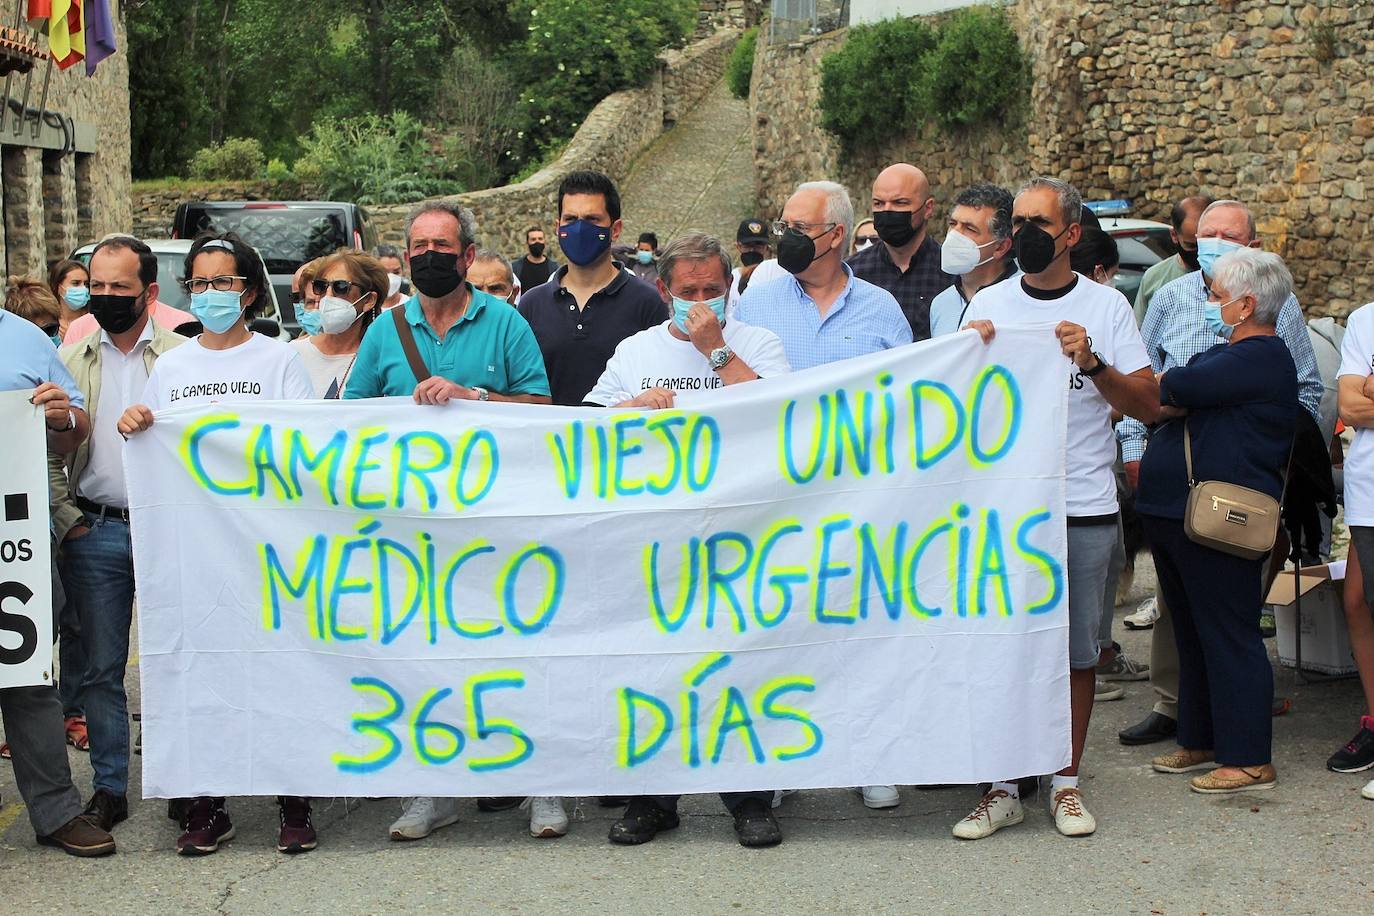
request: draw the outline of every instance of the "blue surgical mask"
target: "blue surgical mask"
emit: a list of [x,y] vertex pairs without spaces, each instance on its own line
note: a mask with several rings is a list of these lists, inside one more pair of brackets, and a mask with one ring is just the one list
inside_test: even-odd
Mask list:
[[[686,321],[687,315],[696,300],[685,300],[673,296],[673,307],[674,311],[673,322],[680,330],[686,333]],[[722,296],[709,300],[704,300],[706,305],[714,312],[718,320],[723,324],[725,320],[725,307],[726,297]]]
[[596,262],[611,246],[611,228],[598,225],[588,220],[578,219],[558,227],[557,232],[561,249],[571,262],[579,266],[586,266]]
[[1225,323],[1222,314],[1223,308],[1242,297],[1237,297],[1224,303],[1207,302],[1204,306],[1204,322],[1209,330],[1215,335],[1224,339],[1229,339],[1236,326]]
[[90,291],[88,287],[82,286],[71,286],[63,293],[63,297],[67,305],[74,310],[84,310],[88,306],[90,298]]
[[209,289],[203,292],[191,294],[190,301],[191,312],[207,331],[219,334],[227,332],[237,322],[241,321],[243,310],[240,292]]
[[1198,238],[1198,251],[1197,255],[1200,266],[1205,275],[1209,277],[1214,276],[1214,270],[1217,260],[1226,254],[1245,247],[1237,243],[1219,238]]
[[322,318],[318,309],[307,309],[303,305],[295,311],[297,319],[302,329],[311,337],[323,334],[323,327]]
[[648,250],[636,250],[636,257],[639,263],[647,265],[653,262],[653,252]]

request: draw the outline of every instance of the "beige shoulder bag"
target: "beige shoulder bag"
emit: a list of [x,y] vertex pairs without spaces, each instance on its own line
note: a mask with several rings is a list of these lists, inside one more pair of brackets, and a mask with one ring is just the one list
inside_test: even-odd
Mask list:
[[[1225,553],[1249,559],[1257,559],[1267,556],[1274,546],[1280,522],[1281,501],[1253,489],[1220,481],[1196,481],[1193,475],[1190,437],[1186,418],[1184,424],[1185,459],[1189,488],[1184,521],[1185,534],[1194,542]],[[1290,445],[1289,466],[1291,466],[1292,449]],[[1286,491],[1287,467],[1284,486]]]

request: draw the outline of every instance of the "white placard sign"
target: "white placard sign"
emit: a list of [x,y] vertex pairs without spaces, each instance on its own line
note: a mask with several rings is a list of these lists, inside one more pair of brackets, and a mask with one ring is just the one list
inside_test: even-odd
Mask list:
[[0,392],[0,464],[4,469],[0,486],[0,688],[52,684],[53,615],[51,587],[49,501],[46,441],[43,410],[31,404],[32,389]]
[[1058,771],[1069,758],[1064,491],[1065,361],[1049,328],[1001,329],[989,347],[971,332],[775,378],[682,397],[671,411],[640,411],[461,402],[438,409],[395,400],[225,405],[168,410],[126,446],[139,602],[146,795],[613,795],[974,781]]

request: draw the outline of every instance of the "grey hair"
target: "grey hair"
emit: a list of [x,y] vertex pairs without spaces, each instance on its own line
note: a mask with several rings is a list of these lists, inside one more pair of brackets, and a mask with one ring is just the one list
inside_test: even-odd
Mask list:
[[1004,188],[993,184],[985,183],[973,185],[963,190],[955,197],[952,206],[963,206],[975,208],[988,208],[992,210],[992,216],[989,222],[989,229],[993,237],[999,241],[1010,239],[1012,235],[1012,212],[1015,198]]
[[499,263],[506,273],[507,277],[507,281],[513,288],[515,285],[515,278],[511,262],[501,253],[492,249],[482,248],[475,252],[474,261],[493,261]]
[[428,213],[445,213],[454,217],[459,222],[459,242],[464,249],[475,243],[476,231],[475,217],[471,210],[458,204],[440,199],[424,202],[408,215],[405,226],[405,236],[407,248],[409,248],[413,224],[419,217]]
[[1217,260],[1212,280],[1214,287],[1219,285],[1233,297],[1249,294],[1256,298],[1256,308],[1251,318],[1258,324],[1268,327],[1275,326],[1281,310],[1292,294],[1293,280],[1290,272],[1279,255],[1252,248],[1241,248],[1227,253]]
[[820,191],[826,195],[825,221],[844,226],[844,237],[840,252],[847,252],[851,244],[853,232],[855,228],[855,214],[853,204],[847,189],[841,184],[830,181],[813,181],[800,184],[794,194],[806,191]]
[[1036,176],[1027,181],[1017,192],[1017,197],[1030,191],[1045,189],[1050,189],[1056,193],[1066,227],[1072,225],[1081,223],[1083,206],[1081,194],[1075,186],[1063,180],[1045,176]]
[[1247,219],[1247,229],[1251,240],[1256,238],[1257,229],[1255,218],[1247,205],[1240,201],[1229,199],[1215,200],[1204,209],[1198,219],[1199,226],[1207,214],[1215,210],[1226,208],[1238,208],[1245,212]]
[[694,232],[679,237],[670,242],[660,253],[657,264],[659,278],[665,286],[671,289],[673,269],[678,261],[709,261],[718,258],[726,283],[729,284],[733,266],[732,259],[719,239],[700,232]]

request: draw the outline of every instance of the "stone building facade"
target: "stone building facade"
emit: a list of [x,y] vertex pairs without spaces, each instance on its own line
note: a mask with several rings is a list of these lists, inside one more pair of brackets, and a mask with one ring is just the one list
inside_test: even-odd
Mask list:
[[1308,315],[1343,315],[1374,298],[1374,82],[1374,2],[1321,4],[1260,0],[1014,0],[1007,9],[1034,70],[1028,124],[945,135],[929,125],[895,125],[891,142],[844,160],[834,139],[819,127],[820,60],[846,40],[844,30],[785,44],[758,43],[751,101],[761,213],[775,215],[797,182],[826,176],[845,182],[862,208],[872,177],[883,164],[906,159],[926,169],[938,201],[948,201],[962,186],[989,179],[1012,187],[1033,172],[1068,178],[1090,198],[1129,198],[1143,218],[1165,219],[1175,198],[1198,192],[1244,200],[1255,211],[1264,245],[1286,257]]
[[[83,63],[62,71],[42,60],[29,74],[13,73],[4,78],[3,91],[8,103],[0,113],[0,199],[3,203],[3,234],[0,238],[0,252],[8,275],[44,276],[49,263],[68,255],[73,249],[106,233],[131,228],[130,122],[127,47],[122,4],[110,3],[119,52],[100,63],[94,77],[86,77]],[[0,22],[15,23],[15,9],[23,0],[0,1]]]

